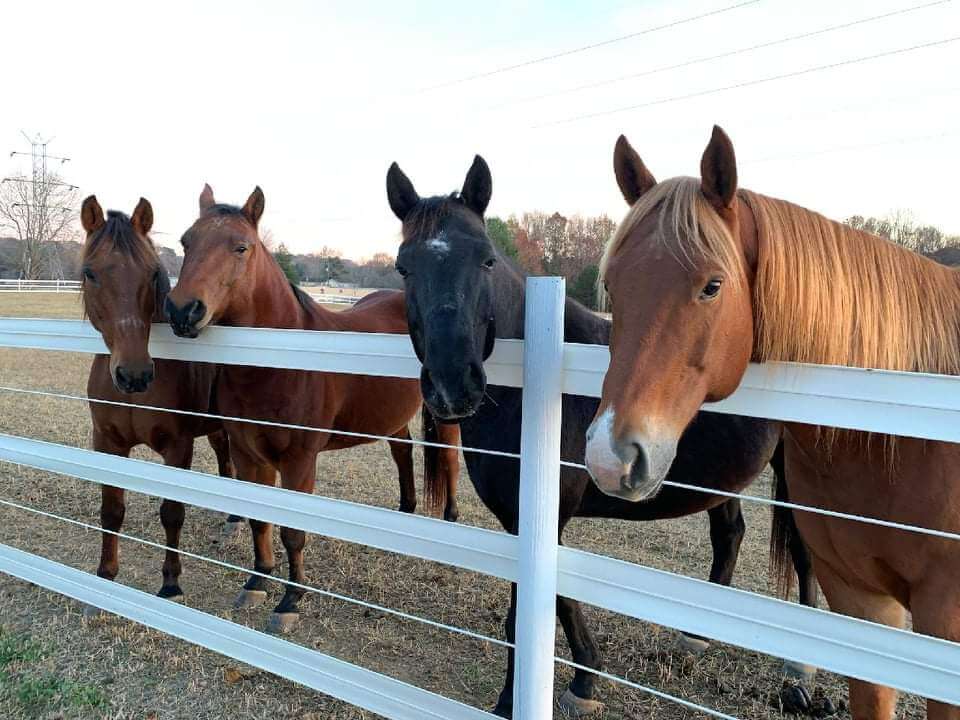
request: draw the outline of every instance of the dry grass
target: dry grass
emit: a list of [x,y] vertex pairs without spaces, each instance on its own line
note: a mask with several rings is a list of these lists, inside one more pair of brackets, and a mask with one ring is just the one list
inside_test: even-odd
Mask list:
[[[77,603],[20,581],[8,580],[0,588],[0,631],[28,638],[45,650],[35,670],[103,692],[107,705],[30,707],[0,698],[4,718],[38,717],[182,720],[233,717],[249,718],[351,720],[374,716],[268,674],[237,666],[233,661],[115,617],[84,621]],[[302,621],[290,640],[480,707],[491,707],[501,686],[506,660],[501,649],[314,595],[304,600]],[[672,631],[592,608],[585,608],[609,671],[750,720],[782,716],[773,703],[782,684],[779,660],[718,644],[701,657],[686,657],[675,650]],[[508,585],[492,578],[320,537],[311,537],[307,552],[307,576],[313,585],[502,638],[502,620],[508,601]],[[711,562],[705,515],[673,521],[643,524],[601,520],[575,520],[565,536],[569,545],[703,578]],[[329,496],[394,508],[399,495],[388,448],[380,444],[319,456],[318,491]],[[0,431],[88,448],[88,410],[83,403],[0,393]],[[0,511],[0,541],[88,571],[96,569],[99,549],[98,535],[3,507]],[[0,463],[0,497],[97,524],[100,498],[97,485]],[[90,357],[78,354],[0,349],[0,376],[4,385],[82,393]],[[235,573],[187,559],[182,582],[190,606],[261,629],[272,607],[234,611],[232,601],[244,579]],[[249,533],[226,545],[219,544],[220,515],[191,507],[184,530],[183,548],[245,566],[250,563]],[[737,587],[768,593],[766,566],[769,513],[759,505],[745,507],[748,527],[736,580]],[[676,719],[698,715],[631,689],[604,683],[605,720],[657,717]],[[124,541],[119,581],[153,593],[160,588],[161,552]],[[75,296],[0,295],[0,315],[79,317]],[[162,542],[157,499],[128,494],[125,532]],[[465,480],[461,487],[461,522],[487,527],[496,526]],[[817,686],[836,701],[847,696],[841,679],[822,672]],[[213,454],[203,440],[197,444],[196,469],[215,473]],[[922,717],[921,705],[913,697],[903,705],[904,717]],[[571,674],[562,667],[556,672],[558,696]],[[569,656],[562,633],[558,633],[557,654]],[[270,600],[278,601],[282,586],[275,585]],[[759,494],[768,492],[765,481],[753,490]]]

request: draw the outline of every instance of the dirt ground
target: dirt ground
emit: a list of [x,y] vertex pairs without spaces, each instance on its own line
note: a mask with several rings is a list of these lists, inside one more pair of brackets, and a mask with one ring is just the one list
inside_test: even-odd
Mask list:
[[[372,718],[372,714],[116,617],[85,620],[78,603],[6,577],[0,584],[0,710],[4,718],[88,718],[175,720],[234,718],[300,720]],[[489,710],[502,684],[506,658],[501,648],[312,594],[304,602],[302,619],[290,640]],[[590,607],[584,609],[610,672],[745,719],[782,717],[777,701],[783,682],[779,660],[718,643],[696,658],[678,651],[671,631]],[[509,589],[506,583],[468,572],[320,537],[311,537],[307,550],[307,575],[312,585],[500,638]],[[568,545],[703,578],[711,562],[705,514],[678,520],[643,524],[604,520],[574,520],[565,536]],[[394,509],[399,498],[395,474],[386,445],[378,444],[319,456],[317,493]],[[90,423],[86,403],[0,392],[0,432],[89,448]],[[99,534],[0,506],[0,541],[87,571],[96,571]],[[0,497],[91,523],[98,524],[99,488],[91,483],[0,463]],[[80,354],[0,349],[0,377],[3,385],[83,394],[90,357]],[[231,604],[245,578],[238,573],[186,558],[182,581],[188,605],[257,628],[264,628],[272,605],[239,612]],[[221,515],[201,509],[188,509],[183,548],[247,567],[252,560],[248,531],[231,542],[220,542]],[[737,587],[768,594],[767,557],[769,510],[751,502],[744,507],[748,528],[735,581]],[[628,687],[602,682],[603,720],[698,717],[696,713]],[[119,581],[152,593],[160,588],[161,551],[123,541]],[[2,294],[0,316],[80,317],[77,296]],[[125,532],[162,543],[156,499],[128,494]],[[464,476],[460,492],[461,522],[491,528],[496,525]],[[839,705],[838,717],[847,717],[845,682],[829,673],[819,673],[816,691]],[[197,444],[195,469],[216,472],[213,453],[202,439]],[[912,697],[901,700],[901,717],[923,717],[921,701]],[[558,698],[572,673],[561,666],[555,675]],[[557,654],[570,657],[562,633],[558,632]],[[762,479],[751,491],[766,496],[769,481]],[[275,584],[269,600],[278,601],[282,586]],[[135,457],[157,459],[145,451]]]

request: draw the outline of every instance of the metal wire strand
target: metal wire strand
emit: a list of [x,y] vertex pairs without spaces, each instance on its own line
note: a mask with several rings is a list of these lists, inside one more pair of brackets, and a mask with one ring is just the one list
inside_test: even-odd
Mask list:
[[109,530],[105,528],[0,498],[0,505],[6,506],[97,532],[104,533],[162,550],[176,553],[190,558],[293,587],[341,601],[433,627],[504,647],[514,647],[513,643],[390,608],[312,586],[299,583],[277,576],[270,575],[178,548],[173,548],[169,546],[125,533]]

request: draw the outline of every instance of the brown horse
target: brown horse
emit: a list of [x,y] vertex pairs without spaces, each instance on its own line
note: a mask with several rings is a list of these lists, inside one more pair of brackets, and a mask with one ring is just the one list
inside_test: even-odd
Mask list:
[[[623,137],[614,155],[618,181],[638,198],[607,248],[601,270],[612,304],[611,362],[587,454],[596,484],[606,492],[635,501],[655,496],[673,457],[679,436],[704,401],[723,399],[735,390],[749,361],[793,361],[960,375],[960,277],[952,271],[879,238],[850,228],[794,205],[738,188],[734,148],[723,131],[716,127],[701,162],[701,179],[675,178],[658,184]],[[957,533],[960,528],[960,445],[905,438],[871,438],[867,434],[788,423],[785,440],[786,468],[792,499],[801,504]],[[960,633],[960,551],[950,540],[800,512],[795,519],[813,554],[816,574],[833,611],[901,628],[909,609],[915,631],[958,642]],[[886,720],[895,710],[895,690],[850,678],[850,707],[854,718]],[[932,720],[960,719],[960,708],[930,700],[927,714]]]
[[[256,187],[243,208],[216,203],[209,185],[200,196],[200,217],[182,236],[185,258],[177,286],[168,295],[166,306],[169,321],[176,335],[195,338],[208,324],[314,330],[407,333],[404,294],[392,290],[370,294],[351,308],[341,312],[327,311],[290,282],[259,238],[257,227],[264,208],[264,194]],[[408,424],[423,404],[416,380],[225,365],[217,383],[217,401],[225,415],[282,422],[410,440]],[[284,488],[312,494],[316,480],[317,453],[372,442],[367,439],[337,434],[274,428],[238,422],[226,422],[233,458],[240,479],[273,486],[277,470]],[[400,475],[401,511],[413,512],[416,504],[411,443],[389,442]],[[271,524],[251,519],[257,573],[271,574],[274,566]],[[280,536],[288,555],[290,581],[303,584],[304,531],[283,527]],[[296,622],[303,590],[290,585],[272,616],[270,628],[285,631]],[[455,514],[455,481],[459,466],[456,450],[441,450],[442,461],[428,463],[446,475],[435,480],[449,484],[447,518]],[[264,577],[252,574],[236,603],[246,607],[262,603],[266,598]],[[439,425],[439,440],[450,445],[459,445],[458,427]]]
[[[151,204],[142,197],[131,217],[109,210],[106,219],[96,197],[91,195],[82,203],[81,220],[87,235],[82,255],[82,298],[86,316],[103,338],[111,354],[94,356],[88,380],[88,398],[113,402],[126,402],[196,412],[215,412],[212,393],[216,370],[214,365],[151,358],[147,349],[152,322],[163,321],[162,308],[170,283],[149,235],[153,220]],[[189,469],[192,462],[194,438],[206,435],[217,457],[220,475],[233,477],[226,432],[218,421],[185,415],[90,402],[94,450],[126,457],[137,445],[146,445],[162,456],[166,465]],[[120,530],[125,515],[124,490],[104,485],[102,489],[101,526],[115,532]],[[185,513],[183,503],[165,499],[159,509],[168,547],[178,548]],[[163,583],[158,595],[177,601],[184,595],[179,583],[181,565],[179,553],[167,550],[163,567]],[[119,570],[118,536],[104,533],[98,575],[113,581]],[[230,517],[227,526],[239,526],[240,518]]]

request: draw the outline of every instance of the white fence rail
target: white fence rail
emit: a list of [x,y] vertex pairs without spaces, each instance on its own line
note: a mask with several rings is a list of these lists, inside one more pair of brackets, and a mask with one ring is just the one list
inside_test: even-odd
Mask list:
[[78,293],[81,285],[79,281],[65,280],[38,280],[16,279],[0,279],[0,292],[33,292]]
[[[562,547],[545,531],[557,509],[555,496],[529,484],[533,477],[544,483],[546,473],[523,473],[520,537],[303,494],[12,436],[0,436],[0,460],[11,462],[245,516],[473,570],[519,583],[532,593],[523,607],[552,607],[555,592],[610,610],[960,705],[960,645],[836,615]],[[960,378],[815,366],[773,364],[751,367],[740,389],[729,399],[706,409],[960,442]],[[176,629],[179,622],[208,627],[190,611],[113,585],[103,594],[100,579],[0,546],[0,570],[141,621],[156,616],[157,628],[263,667],[234,653],[246,640],[271,650],[269,670],[393,718],[412,717],[403,704],[373,705],[396,692],[447,718],[490,717],[485,713],[407,686],[396,691],[390,679],[291,645],[234,625],[211,619],[211,634]],[[199,340],[178,340],[164,326],[154,326],[150,350],[156,357],[361,374],[418,377],[419,365],[406,336],[210,327]],[[609,357],[605,347],[530,343],[539,358],[525,358],[522,341],[500,341],[486,368],[491,384],[524,386],[524,370],[556,363],[562,371],[562,391],[597,397]],[[98,334],[83,322],[5,319],[0,320],[0,346],[93,353],[106,351]],[[545,640],[542,627],[518,622],[517,705],[520,720],[541,720],[544,698],[543,667],[552,660],[552,622]],[[532,558],[556,556],[556,587],[543,587],[518,571],[522,548]],[[557,301],[555,280],[531,279],[528,286],[528,305]],[[522,446],[526,460],[537,454],[543,467],[554,467],[552,441]],[[550,407],[556,395],[548,392],[538,401],[542,417],[557,425]],[[532,337],[544,314],[528,316],[527,337]],[[306,673],[310,666],[329,670],[322,680]],[[357,695],[344,695],[341,682],[354,682]],[[539,533],[530,533],[531,519],[539,514]],[[524,406],[525,423],[536,416]],[[524,673],[536,668],[540,682]]]

